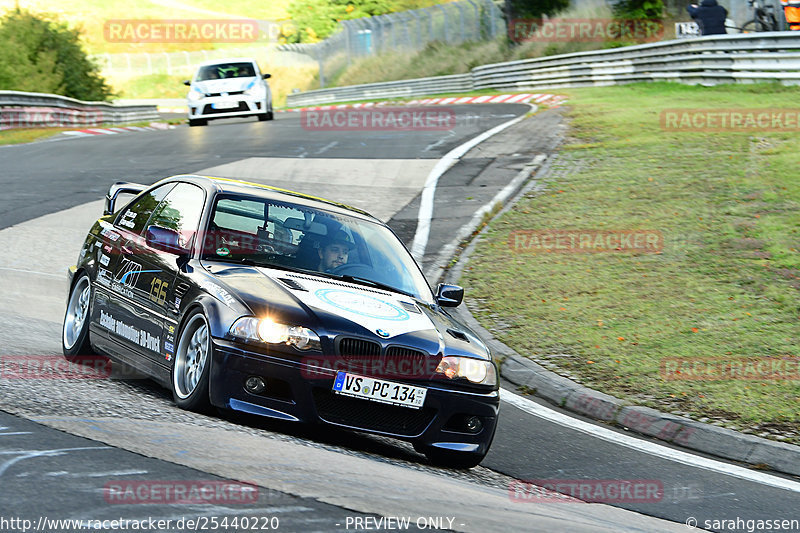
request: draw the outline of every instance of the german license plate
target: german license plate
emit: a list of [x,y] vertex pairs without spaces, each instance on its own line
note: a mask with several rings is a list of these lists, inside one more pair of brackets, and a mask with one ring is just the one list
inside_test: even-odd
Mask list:
[[340,394],[388,404],[418,409],[423,405],[427,391],[425,388],[408,385],[394,382],[352,374],[341,371],[337,373],[333,388],[334,392]]
[[238,107],[238,103],[236,102],[218,102],[212,104],[212,108],[215,109],[230,109]]

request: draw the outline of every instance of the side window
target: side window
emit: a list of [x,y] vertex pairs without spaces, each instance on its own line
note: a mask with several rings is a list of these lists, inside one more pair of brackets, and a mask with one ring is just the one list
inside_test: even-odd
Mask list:
[[204,204],[204,191],[199,187],[186,183],[178,183],[166,196],[153,213],[148,224],[178,231],[186,244],[190,241],[198,227]]
[[146,224],[153,212],[159,204],[175,185],[174,183],[169,183],[156,188],[151,191],[140,198],[134,203],[122,211],[116,221],[116,225],[123,227],[137,234],[142,234]]

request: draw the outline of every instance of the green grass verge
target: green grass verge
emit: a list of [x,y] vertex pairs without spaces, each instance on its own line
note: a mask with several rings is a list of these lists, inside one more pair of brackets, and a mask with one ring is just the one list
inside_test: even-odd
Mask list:
[[[559,91],[569,96],[570,135],[542,192],[528,196],[490,225],[462,277],[469,303],[485,326],[517,351],[583,383],[629,401],[796,443],[800,442],[800,380],[664,380],[661,363],[670,358],[720,358],[731,359],[800,356],[798,289],[800,285],[800,189],[797,133],[665,131],[659,123],[660,111],[672,108],[796,108],[799,89],[766,84],[705,88],[663,83]],[[517,253],[508,245],[512,230],[530,229],[659,230],[665,238],[661,254],[603,253]]]
[[18,129],[4,130],[0,131],[0,145],[22,144],[39,140],[57,135],[62,132],[70,130],[70,128],[31,128],[29,129]]
[[[4,130],[0,131],[0,145],[21,144],[53,137],[64,131],[74,131],[78,129],[90,128],[88,126],[80,128],[24,128]],[[146,121],[123,124],[105,124],[98,126],[91,126],[95,128],[119,127],[138,126],[147,126],[155,122],[161,122],[174,125],[184,124],[187,121],[183,119],[169,119],[165,120]]]

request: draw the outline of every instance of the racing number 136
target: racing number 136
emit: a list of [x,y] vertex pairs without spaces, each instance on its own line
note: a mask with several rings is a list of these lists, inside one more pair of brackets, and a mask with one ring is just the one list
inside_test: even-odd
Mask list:
[[157,303],[161,304],[165,303],[167,295],[166,293],[168,286],[168,282],[162,280],[158,278],[153,278],[151,284],[150,299]]

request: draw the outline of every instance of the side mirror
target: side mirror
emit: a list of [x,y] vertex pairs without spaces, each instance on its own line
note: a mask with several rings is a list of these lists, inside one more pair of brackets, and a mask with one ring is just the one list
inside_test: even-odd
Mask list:
[[180,236],[178,232],[174,230],[154,225],[147,227],[145,238],[147,246],[152,248],[158,250],[178,255],[187,255],[188,251],[180,243]]
[[263,79],[267,79],[271,78],[271,74],[267,73],[268,74],[263,74]]
[[457,307],[463,302],[464,290],[461,286],[442,284],[438,284],[436,295],[436,300],[441,307]]
[[189,80],[185,80],[184,79],[183,84],[187,86],[191,86],[191,81]]

